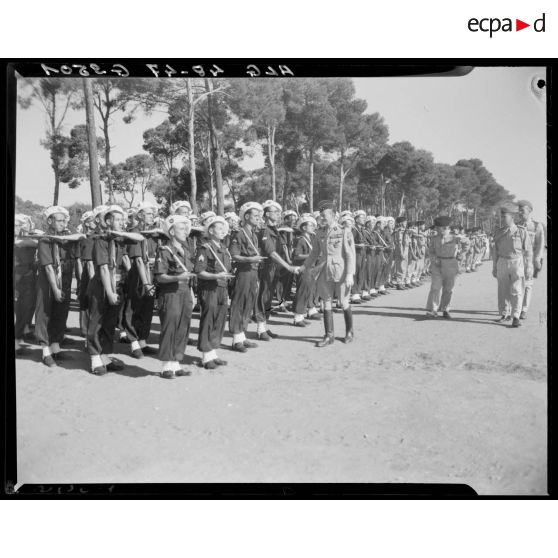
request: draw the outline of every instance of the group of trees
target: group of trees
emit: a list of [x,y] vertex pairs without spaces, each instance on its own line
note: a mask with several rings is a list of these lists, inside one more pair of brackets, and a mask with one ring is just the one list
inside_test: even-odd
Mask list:
[[[151,192],[161,204],[170,204],[177,199],[189,199],[195,209],[213,209],[222,215],[226,205],[236,209],[247,200],[277,199],[284,207],[313,211],[321,199],[334,199],[341,208],[362,208],[374,214],[406,215],[412,219],[428,219],[440,212],[450,214],[465,223],[485,223],[493,218],[496,206],[513,197],[495,179],[479,159],[461,160],[453,165],[435,163],[433,154],[406,141],[390,144],[388,126],[380,114],[367,112],[367,102],[357,98],[352,80],[343,78],[326,79],[270,78],[244,79],[197,78],[121,79],[90,79],[94,110],[99,136],[93,141],[86,122],[91,122],[91,114],[65,136],[63,126],[68,111],[86,108],[83,80],[52,78],[28,80],[19,104],[24,108],[37,101],[48,116],[47,134],[43,144],[50,152],[54,174],[54,204],[58,201],[59,183],[75,188],[90,176],[91,147],[100,153],[99,176],[108,199],[131,207]],[[110,127],[118,113],[125,122],[156,111],[165,113],[165,121],[143,133],[143,152],[115,164],[111,159]],[[258,151],[263,155],[264,167],[248,172],[243,167],[243,160]]]

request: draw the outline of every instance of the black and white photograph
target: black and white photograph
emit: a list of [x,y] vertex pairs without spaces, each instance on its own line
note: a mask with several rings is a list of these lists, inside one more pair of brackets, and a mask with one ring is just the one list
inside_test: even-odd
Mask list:
[[547,68],[532,66],[469,66],[447,72],[363,77],[348,65],[343,77],[306,77],[287,64],[248,65],[246,77],[229,77],[219,63],[147,63],[146,77],[129,76],[126,64],[43,64],[43,77],[26,77],[16,71],[13,137],[15,202],[13,265],[14,331],[15,379],[17,484],[236,483],[370,483],[466,485],[478,495],[548,495],[547,172]]

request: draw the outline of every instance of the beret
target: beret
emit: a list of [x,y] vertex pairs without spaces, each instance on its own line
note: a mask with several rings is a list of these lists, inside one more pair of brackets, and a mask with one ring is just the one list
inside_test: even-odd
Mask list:
[[299,218],[296,225],[299,230],[302,226],[308,223],[313,223],[316,227],[317,225],[316,219],[313,216],[312,214],[306,213]]
[[[395,223],[399,224],[407,221],[407,218],[404,216],[400,216],[395,219]],[[388,219],[389,221],[389,218]]]
[[162,226],[165,233],[168,234],[171,229],[178,223],[185,223],[190,229],[191,225],[191,222],[189,218],[183,215],[170,215],[163,221]]
[[181,201],[177,201],[172,204],[170,208],[170,213],[173,214],[181,207],[186,207],[191,210],[192,210],[192,208],[190,202],[183,200]]
[[531,202],[527,200],[521,200],[517,202],[517,203],[519,207],[527,206],[532,210],[533,210],[533,206]]
[[80,219],[80,222],[83,223],[88,220],[94,218],[95,216],[93,211],[87,211],[83,213]]
[[448,216],[439,216],[434,219],[434,225],[438,227],[445,227],[450,226],[451,222],[451,218]]
[[272,208],[280,212],[281,212],[282,208],[280,204],[275,201],[271,200],[266,200],[262,205],[264,211],[270,208]]
[[48,218],[55,214],[62,214],[67,218],[69,217],[69,213],[64,207],[60,206],[51,206],[46,209],[45,208],[44,214],[45,218],[49,219]]
[[256,202],[247,202],[240,207],[239,214],[240,219],[243,223],[244,217],[246,213],[247,212],[253,209],[255,209],[263,212],[263,208],[262,205]]
[[420,226],[425,225],[425,221],[416,221],[415,225],[418,226]]
[[204,228],[206,233],[208,232],[211,227],[212,226],[218,223],[222,223],[225,227],[225,234],[229,234],[229,225],[225,218],[221,216],[217,216],[213,215],[215,216],[209,216],[211,217],[205,219]]
[[203,225],[205,223],[203,222],[210,218],[216,217],[216,213],[212,211],[205,211],[207,212],[203,212],[200,216],[200,221]]
[[147,201],[142,201],[138,206],[137,210],[138,212],[143,211],[147,209],[151,209],[155,211],[159,211],[157,210],[159,209],[157,205],[151,202]]
[[292,210],[285,210],[283,213],[282,217],[285,218],[289,216],[294,216],[298,218],[298,215],[296,211]]

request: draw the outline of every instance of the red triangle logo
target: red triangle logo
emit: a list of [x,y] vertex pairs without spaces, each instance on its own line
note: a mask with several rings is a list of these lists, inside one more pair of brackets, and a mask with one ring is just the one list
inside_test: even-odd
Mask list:
[[519,31],[526,28],[530,26],[531,25],[522,21],[523,20],[516,19],[516,31]]

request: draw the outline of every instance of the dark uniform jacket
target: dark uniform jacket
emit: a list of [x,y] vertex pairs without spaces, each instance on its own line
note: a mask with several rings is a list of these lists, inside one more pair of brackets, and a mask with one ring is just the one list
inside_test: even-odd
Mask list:
[[[217,246],[212,240],[205,240],[198,245],[194,266],[194,272],[198,274],[204,271],[211,273],[220,273],[224,271],[230,272],[232,264],[231,255],[222,242]],[[220,278],[216,280],[210,280],[198,278],[199,288],[209,288],[217,286],[227,286],[228,278]]]

